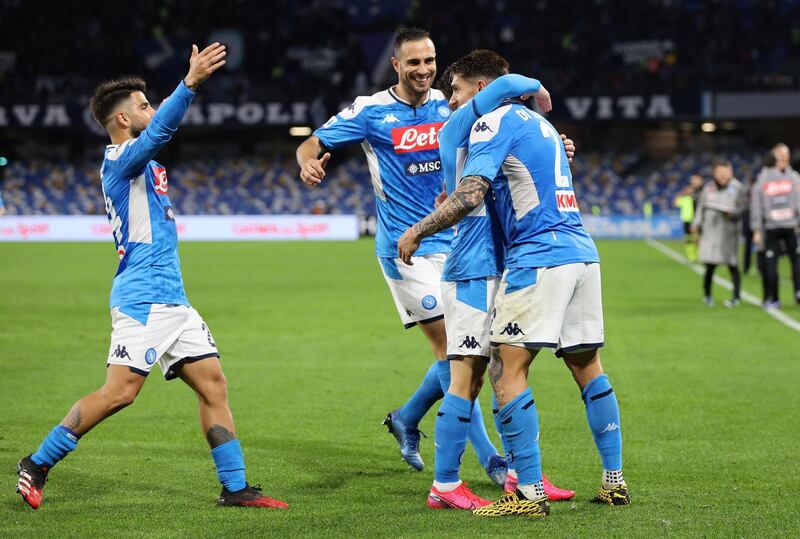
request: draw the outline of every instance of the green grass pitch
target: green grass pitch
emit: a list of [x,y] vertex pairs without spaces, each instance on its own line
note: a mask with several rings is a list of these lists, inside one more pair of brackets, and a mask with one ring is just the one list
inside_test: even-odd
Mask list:
[[[727,292],[717,288],[718,307],[708,309],[700,301],[700,277],[642,242],[601,242],[607,346],[601,353],[622,407],[625,470],[634,504],[626,509],[590,504],[601,470],[578,391],[564,366],[546,351],[532,367],[532,384],[540,414],[544,471],[558,484],[578,490],[574,503],[556,503],[546,520],[483,520],[464,512],[427,510],[425,500],[432,479],[434,407],[422,423],[425,470],[416,474],[401,463],[395,442],[379,424],[386,412],[402,403],[419,382],[433,357],[420,331],[403,331],[372,252],[371,241],[340,243],[187,243],[180,247],[188,297],[210,325],[222,354],[237,430],[244,446],[249,480],[292,505],[288,511],[217,508],[214,503],[219,490],[209,452],[197,423],[195,397],[180,381],[167,382],[154,370],[136,403],[86,435],[77,450],[51,472],[42,509],[32,512],[14,492],[16,460],[30,452],[77,398],[101,385],[110,331],[107,298],[117,258],[110,244],[2,244],[0,255],[0,537],[190,537],[387,536],[454,537],[800,536],[800,422],[800,336],[749,304],[730,311],[720,306]],[[481,496],[499,497],[468,448],[461,475]],[[488,390],[481,397],[487,425],[492,428]],[[744,287],[760,296],[755,276],[747,276]],[[790,305],[783,310],[799,319],[800,308]]]

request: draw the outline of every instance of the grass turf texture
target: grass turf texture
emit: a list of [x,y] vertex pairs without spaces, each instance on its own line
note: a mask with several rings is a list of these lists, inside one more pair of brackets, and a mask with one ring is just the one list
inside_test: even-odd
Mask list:
[[[0,244],[0,405],[4,413],[0,428],[0,536],[234,536],[244,532],[268,536],[334,535],[339,536],[653,536],[657,534],[720,536],[798,536],[800,485],[797,374],[800,336],[748,304],[734,310],[702,306],[699,277],[642,242],[601,242],[607,341],[602,357],[621,404],[625,467],[634,502],[630,508],[611,508],[588,503],[598,486],[600,467],[578,392],[566,369],[546,351],[532,367],[532,383],[541,419],[543,468],[557,484],[578,490],[576,502],[553,504],[551,516],[541,522],[516,518],[482,520],[465,512],[428,510],[424,503],[432,480],[433,439],[421,441],[426,470],[416,474],[400,462],[397,445],[379,424],[387,411],[401,404],[416,386],[433,358],[420,331],[403,331],[368,241],[344,243],[183,244],[181,250],[187,294],[211,327],[221,351],[238,433],[243,442],[249,481],[264,484],[265,493],[289,501],[289,511],[218,508],[213,505],[219,489],[207,447],[197,425],[195,397],[180,381],[165,382],[156,368],[135,403],[85,436],[77,450],[51,472],[42,508],[34,513],[13,491],[15,461],[32,450],[77,398],[102,384],[110,329],[106,300],[116,263],[113,249],[104,244]],[[462,475],[480,495],[493,499],[499,496],[468,448]],[[432,436],[436,405],[424,420],[421,429]],[[487,425],[492,426],[488,390],[481,396]],[[744,287],[759,295],[759,285],[751,274]],[[784,308],[796,317],[800,308]],[[719,300],[728,293],[716,288]]]

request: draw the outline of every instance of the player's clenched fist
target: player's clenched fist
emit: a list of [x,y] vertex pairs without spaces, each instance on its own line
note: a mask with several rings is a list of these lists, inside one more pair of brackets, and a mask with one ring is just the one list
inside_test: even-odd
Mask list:
[[225,64],[226,47],[217,42],[207,47],[202,51],[199,51],[197,45],[192,45],[192,50],[189,71],[183,82],[193,91],[202,83],[206,80],[217,70]]
[[320,159],[310,159],[301,168],[300,177],[304,184],[314,187],[317,186],[325,176],[325,167],[331,156],[330,152],[326,152]]

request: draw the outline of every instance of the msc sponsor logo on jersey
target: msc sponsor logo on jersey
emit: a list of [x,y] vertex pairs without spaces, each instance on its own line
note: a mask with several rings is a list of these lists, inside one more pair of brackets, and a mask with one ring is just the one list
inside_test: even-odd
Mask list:
[[384,117],[382,123],[395,123],[399,122],[399,120],[394,114],[390,113]]
[[579,212],[578,204],[575,195],[573,191],[560,190],[556,190],[555,194],[558,208],[562,212]]
[[441,171],[441,161],[438,159],[409,163],[405,168],[406,175],[412,176]]
[[475,133],[480,133],[488,131],[494,133],[494,132],[485,121],[481,121],[481,122],[476,123],[473,129],[474,134]]
[[418,151],[438,149],[439,145],[438,138],[439,131],[444,124],[444,121],[416,126],[412,126],[392,128],[392,140],[395,152],[399,154]]
[[166,195],[168,191],[168,182],[167,175],[165,167],[157,166],[153,165],[152,169],[155,179],[155,191],[159,194]]
[[788,179],[783,179],[785,180],[774,181],[763,184],[763,190],[766,196],[776,196],[787,195],[791,193],[792,189],[792,182]]
[[175,217],[174,210],[172,206],[165,206],[164,208],[164,212],[166,220],[174,222],[175,221]]

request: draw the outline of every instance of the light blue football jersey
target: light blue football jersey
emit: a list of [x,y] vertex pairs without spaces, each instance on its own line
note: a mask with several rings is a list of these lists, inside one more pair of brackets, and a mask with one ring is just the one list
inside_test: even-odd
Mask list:
[[[326,148],[335,149],[356,142],[360,143],[365,153],[375,193],[377,210],[376,253],[379,258],[397,258],[397,241],[406,229],[433,211],[435,197],[442,191],[442,178],[438,136],[440,128],[451,113],[442,92],[430,89],[428,99],[415,108],[390,89],[368,96],[360,97],[314,132]],[[416,255],[450,252],[452,230],[446,230],[423,240]]]
[[122,312],[145,324],[150,311],[150,305],[155,303],[189,305],[184,289],[177,246],[177,230],[173,208],[168,196],[168,182],[165,167],[152,159],[169,140],[178,127],[195,94],[181,82],[174,92],[159,108],[144,131],[136,138],[130,139],[121,144],[107,146],[101,169],[102,188],[108,217],[120,262],[111,290],[110,307],[119,307]]
[[[481,205],[456,225],[451,250],[444,267],[442,279],[446,281],[457,281],[502,275],[505,250],[491,192]],[[440,131],[439,141],[445,187],[448,195],[455,191],[466,161],[472,124],[480,117],[483,111],[493,111],[504,99],[537,92],[541,87],[540,81],[514,74],[507,74],[493,81],[468,102],[456,110]]]
[[497,210],[507,247],[506,264],[507,268],[531,268],[550,267],[582,262],[587,263],[600,262],[594,242],[584,228],[573,188],[572,177],[563,143],[555,128],[543,117],[521,105],[513,103],[504,105],[476,120],[471,130],[468,157],[462,176],[478,175],[488,179],[494,192]]

